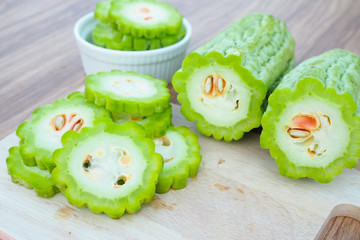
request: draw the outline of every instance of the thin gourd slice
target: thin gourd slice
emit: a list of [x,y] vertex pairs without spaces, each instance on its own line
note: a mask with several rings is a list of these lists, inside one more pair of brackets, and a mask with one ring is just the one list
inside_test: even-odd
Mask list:
[[33,118],[29,121],[23,122],[18,128],[16,132],[17,136],[21,139],[20,143],[20,153],[26,165],[31,166],[37,166],[41,169],[48,169],[50,172],[55,166],[52,160],[52,155],[53,151],[61,147],[61,138],[64,133],[69,130],[79,131],[86,126],[92,126],[95,119],[101,117],[106,117],[111,119],[111,114],[106,110],[91,103],[85,101],[84,94],[79,92],[71,93],[67,98],[57,100],[51,105],[41,106],[33,112]]
[[111,49],[117,50],[136,51],[149,50],[156,49],[168,46],[176,43],[182,39],[186,35],[186,30],[184,26],[180,30],[179,34],[175,35],[168,35],[162,38],[150,39],[141,38],[132,36],[127,34],[123,34],[119,31],[113,28],[108,24],[103,23],[99,23],[94,27],[92,34],[93,43],[98,46]]
[[189,128],[184,126],[177,127],[173,127],[169,128],[164,137],[154,139],[155,145],[155,151],[161,154],[164,160],[164,166],[162,171],[159,176],[159,180],[156,187],[156,193],[164,193],[168,192],[170,188],[177,189],[181,189],[186,187],[188,177],[196,177],[201,161],[202,157],[200,153],[200,146],[198,143],[198,135],[194,133],[190,132]]
[[11,147],[9,150],[9,156],[6,160],[9,175],[10,175],[13,182],[24,186],[30,189],[34,189],[37,195],[41,197],[48,198],[53,196],[59,191],[55,184],[55,183],[50,173],[46,170],[42,170],[36,166],[30,167],[24,164],[24,163],[19,152],[19,147]]
[[102,72],[95,74],[86,76],[85,93],[87,99],[99,106],[103,106],[111,112],[125,112],[131,114],[146,116],[162,112],[170,106],[170,95],[166,81],[154,78],[150,75],[144,74],[140,74],[133,72],[123,72],[119,70],[114,70],[110,72]]
[[352,168],[357,165],[360,154],[360,91],[360,58],[348,51],[336,49],[306,60],[285,76],[269,98],[269,103],[262,120],[263,129],[260,139],[261,146],[268,149],[278,165],[280,173],[289,178],[300,178],[305,177],[312,178],[319,182],[324,183],[332,181],[334,177],[342,173],[344,167]]
[[158,177],[163,165],[161,154],[155,153],[155,146],[151,139],[144,137],[144,131],[142,127],[137,124],[129,122],[122,125],[113,123],[112,121],[102,121],[98,120],[93,128],[85,128],[79,133],[72,130],[63,135],[62,141],[64,148],[59,149],[54,152],[53,158],[56,165],[52,173],[53,177],[59,188],[71,204],[81,208],[87,206],[93,213],[100,213],[104,212],[112,218],[119,218],[126,212],[131,214],[139,210],[142,204],[151,201],[155,192]]
[[111,1],[101,1],[97,3],[96,6],[94,13],[94,18],[97,19],[103,23],[108,23],[109,21],[108,14],[111,7]]
[[238,140],[247,132],[254,128],[259,127],[263,111],[263,105],[267,92],[277,80],[287,71],[293,67],[294,61],[294,48],[295,42],[285,24],[271,15],[257,14],[251,14],[234,23],[209,42],[188,55],[184,60],[181,68],[173,77],[172,82],[175,90],[179,93],[178,100],[182,104],[181,113],[190,121],[197,121],[196,126],[199,132],[207,136],[212,136],[216,139],[224,139],[225,141]]
[[148,39],[161,38],[167,35],[175,35],[179,33],[182,23],[182,15],[168,3],[155,0],[140,0],[124,1],[118,0],[120,1],[113,1],[109,13],[109,19],[125,34],[130,34],[135,37],[143,37]]
[[113,115],[114,122],[118,123],[119,124],[123,124],[127,122],[134,122],[141,125],[144,128],[145,132],[145,136],[149,138],[157,138],[163,136],[171,125],[172,109],[170,104],[170,107],[165,110],[164,112],[158,113],[148,116],[133,115],[126,113],[112,113]]

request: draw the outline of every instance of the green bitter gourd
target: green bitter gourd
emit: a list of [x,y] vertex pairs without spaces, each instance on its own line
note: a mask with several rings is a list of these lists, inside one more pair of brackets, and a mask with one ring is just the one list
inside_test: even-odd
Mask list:
[[197,120],[196,127],[203,134],[207,136],[213,135],[214,139],[222,139],[228,141],[240,139],[244,133],[260,125],[263,110],[262,106],[267,92],[278,78],[294,64],[294,41],[285,24],[271,15],[257,14],[249,15],[234,23],[209,42],[188,55],[183,62],[182,67],[173,77],[172,82],[175,90],[179,93],[178,100],[182,104],[181,113],[190,121]]
[[200,146],[198,143],[198,138],[197,134],[190,132],[189,128],[184,126],[180,126],[178,127],[173,127],[169,128],[163,137],[154,139],[155,145],[155,151],[161,154],[164,160],[164,166],[162,172],[160,173],[158,182],[156,188],[156,193],[164,193],[168,192],[170,188],[177,189],[181,189],[186,186],[188,177],[196,177],[201,161],[202,157],[200,153]]
[[53,196],[59,191],[55,184],[55,183],[50,173],[46,170],[42,170],[36,166],[30,167],[25,165],[19,152],[19,147],[13,147],[9,149],[9,156],[6,160],[9,175],[14,183],[18,183],[30,189],[34,189],[38,196],[48,198]]
[[321,183],[329,182],[342,172],[344,167],[351,168],[356,167],[360,153],[360,119],[359,115],[360,105],[360,58],[348,51],[336,49],[306,60],[285,76],[269,98],[267,110],[264,114],[262,121],[263,130],[260,139],[261,147],[270,149],[271,156],[276,160],[280,174],[290,178],[310,177]]
[[48,169],[50,172],[55,166],[52,160],[52,154],[54,150],[61,147],[61,137],[66,131],[71,130],[79,131],[86,126],[92,126],[93,122],[96,118],[103,117],[111,118],[111,114],[103,108],[97,106],[91,103],[85,101],[84,94],[79,92],[76,92],[71,94],[65,99],[56,100],[52,105],[41,106],[33,112],[33,119],[29,121],[26,121],[19,126],[16,132],[17,136],[21,138],[20,145],[20,153],[26,165],[30,166],[34,166],[38,165],[40,169]]
[[96,74],[88,75],[86,78],[85,91],[86,98],[99,106],[103,106],[111,112],[119,113],[124,112],[131,114],[146,116],[162,112],[170,106],[170,94],[165,80],[155,79],[150,75],[144,74],[140,74],[133,72],[123,72],[119,70],[114,70],[110,72],[101,72]]
[[64,134],[62,141],[64,148],[59,149],[54,152],[53,158],[56,165],[52,173],[54,180],[61,191],[66,197],[70,203],[80,208],[87,206],[93,213],[100,213],[104,212],[112,218],[119,218],[126,212],[131,214],[140,209],[142,203],[151,201],[155,192],[156,185],[158,177],[163,165],[163,161],[161,155],[155,152],[155,145],[152,140],[148,138],[144,138],[144,131],[142,127],[137,124],[130,122],[123,124],[116,124],[109,120],[107,121],[98,119],[95,123],[95,126],[91,128],[85,128],[79,133],[74,131],[70,131]]

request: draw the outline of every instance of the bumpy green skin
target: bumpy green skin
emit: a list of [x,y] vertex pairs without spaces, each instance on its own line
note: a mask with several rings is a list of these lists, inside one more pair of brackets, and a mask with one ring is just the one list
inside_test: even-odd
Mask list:
[[97,118],[104,117],[111,118],[110,112],[91,103],[86,102],[84,98],[84,94],[80,92],[74,92],[64,99],[60,99],[55,101],[52,105],[48,105],[42,106],[37,109],[33,112],[33,120],[23,122],[18,128],[16,132],[17,136],[21,139],[20,142],[20,153],[23,159],[24,163],[28,166],[38,166],[41,170],[47,169],[51,172],[55,165],[52,160],[53,151],[37,146],[35,142],[36,129],[33,128],[35,123],[41,120],[43,116],[46,116],[47,112],[54,109],[59,109],[60,114],[63,106],[86,106],[90,108],[95,114],[95,119],[87,120],[91,122]]
[[111,1],[101,1],[96,4],[96,6],[94,14],[95,19],[97,19],[104,23],[108,23],[109,21],[108,17],[108,13],[111,7]]
[[[338,49],[334,49],[318,56],[306,60],[285,76],[269,98],[269,104],[262,120],[262,124],[263,130],[261,134],[260,141],[261,146],[270,150],[270,153],[277,163],[279,167],[279,172],[286,177],[295,179],[305,177],[312,178],[319,182],[324,183],[332,181],[334,177],[342,173],[344,167],[348,168],[352,168],[357,165],[360,154],[360,116],[359,112],[360,106],[360,58],[348,51]],[[278,120],[287,104],[301,100],[306,95],[316,96],[328,102],[332,102],[338,106],[342,113],[343,118],[347,125],[351,133],[350,138],[350,143],[347,147],[347,154],[341,158],[335,159],[325,168],[308,167],[298,166],[289,159],[286,152],[283,152],[275,142],[275,128]]]
[[[174,8],[169,4],[164,2],[160,2],[156,0],[119,0],[111,2],[111,7],[109,13],[109,21],[115,25],[120,30],[125,34],[129,34],[135,37],[141,37],[149,39],[166,37],[164,36],[169,35],[175,35],[179,33],[182,23],[182,15]],[[156,24],[139,23],[132,20],[127,16],[128,12],[123,10],[130,4],[136,4],[138,3],[149,3],[154,4],[164,9],[168,12],[170,17],[163,21],[161,21]],[[152,16],[156,18],[158,16]]]
[[46,170],[40,170],[37,166],[31,167],[26,166],[23,161],[19,152],[19,147],[13,147],[9,149],[9,156],[6,160],[9,175],[11,175],[12,181],[16,183],[20,184],[30,189],[34,189],[37,195],[41,197],[48,198],[52,197],[59,191],[55,184],[54,180],[52,178],[50,173]]
[[[97,119],[93,128],[85,128],[79,133],[73,131],[69,131],[63,135],[62,140],[64,148],[59,149],[54,152],[53,159],[57,166],[52,173],[54,179],[61,192],[65,195],[69,202],[79,208],[87,206],[93,213],[100,213],[104,212],[112,218],[118,218],[122,216],[125,211],[130,214],[134,213],[140,209],[142,203],[150,202],[154,195],[158,176],[161,171],[163,164],[161,155],[154,152],[155,146],[151,139],[144,138],[144,131],[142,127],[134,123],[130,122],[123,125],[116,124],[107,119]],[[91,192],[84,191],[78,187],[76,176],[70,175],[68,162],[69,156],[72,152],[77,151],[77,144],[89,138],[96,138],[97,134],[105,133],[103,132],[121,136],[131,136],[131,140],[141,149],[141,154],[145,157],[148,164],[143,174],[143,181],[141,185],[131,191],[124,197],[117,197],[111,198],[100,197]]]
[[[172,82],[175,90],[179,93],[178,100],[182,103],[181,112],[189,121],[193,121],[197,120],[197,129],[203,134],[207,136],[213,135],[214,139],[219,139],[224,138],[225,141],[237,140],[243,136],[243,133],[259,126],[263,112],[262,107],[267,92],[284,71],[291,67],[294,61],[294,49],[295,43],[285,24],[279,20],[270,15],[258,14],[249,15],[234,23],[209,42],[188,55],[185,59],[180,70],[173,77]],[[186,85],[197,70],[203,67],[210,67],[214,65],[224,66],[239,76],[252,92],[248,117],[228,128],[218,126],[208,123],[206,119],[192,108],[191,102],[196,99],[189,99],[186,88]],[[199,79],[200,82],[205,79]]]
[[185,143],[187,147],[186,151],[186,155],[183,159],[179,160],[178,164],[171,168],[166,170],[163,169],[159,176],[158,182],[156,188],[156,193],[164,193],[168,192],[171,188],[176,190],[185,188],[187,184],[188,177],[195,177],[198,172],[202,157],[200,153],[201,146],[198,143],[198,135],[194,133],[190,132],[190,128],[183,126],[177,127],[172,127],[167,130],[170,131],[175,131],[181,135],[185,138]]
[[[157,138],[163,136],[171,125],[172,109],[171,105],[170,107],[165,110],[165,111],[160,113],[156,113],[147,117],[144,117],[147,119],[140,121],[133,121],[139,124],[144,128],[145,132],[145,136],[149,138]],[[118,123],[121,122],[128,121],[126,122],[132,121],[128,118],[124,119],[121,114],[117,113],[112,113],[113,115],[114,122]],[[130,115],[126,116],[129,117]]]
[[162,38],[150,39],[141,38],[132,36],[127,34],[123,34],[119,31],[113,28],[108,24],[103,23],[99,23],[93,30],[92,35],[93,41],[95,45],[102,47],[116,50],[135,51],[139,51],[156,49],[168,46],[176,43],[182,39],[186,33],[186,28],[182,27],[177,35],[168,35]]
[[[140,74],[133,72],[123,72],[119,70],[113,70],[110,72],[101,72],[96,74],[88,75],[86,78],[85,93],[86,99],[96,104],[96,105],[104,107],[111,112],[119,113],[124,112],[131,114],[146,116],[162,112],[170,106],[170,100],[171,96],[167,87],[166,81],[154,78],[150,75],[144,74]],[[109,77],[122,77],[137,76],[153,83],[157,91],[156,95],[149,97],[125,97],[112,92],[103,90],[98,87],[102,80]]]

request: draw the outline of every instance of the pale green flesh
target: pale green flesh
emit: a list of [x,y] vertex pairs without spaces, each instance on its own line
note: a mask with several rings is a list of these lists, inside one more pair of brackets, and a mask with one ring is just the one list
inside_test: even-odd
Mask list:
[[[276,126],[276,135],[275,140],[280,148],[288,158],[292,162],[297,166],[310,167],[325,167],[336,159],[342,157],[346,152],[350,139],[350,132],[348,127],[342,118],[342,115],[339,107],[332,103],[327,102],[317,97],[306,96],[302,99],[288,104],[279,118],[278,124]],[[315,114],[319,117],[321,124],[320,130],[313,131],[313,141],[303,141],[293,138],[287,133],[286,129],[291,123],[292,118],[299,114]],[[308,148],[311,150],[316,150],[316,156],[311,157],[308,152]],[[330,125],[327,118],[320,114],[327,115],[330,119]]]
[[[215,65],[211,67],[206,67],[198,69],[191,77],[191,79],[187,84],[186,88],[192,109],[203,116],[206,121],[214,125],[224,127],[230,127],[247,117],[249,113],[249,107],[252,93],[250,90],[237,74],[224,67]],[[203,93],[205,79],[210,75],[221,75],[225,81],[226,79],[226,87],[225,85],[226,93],[222,96],[217,96],[210,98],[206,97]],[[239,107],[235,109],[237,105],[236,100],[239,100]]]
[[[94,110],[90,109],[85,106],[75,106],[77,107],[69,106],[65,106],[60,109],[53,109],[48,111],[48,112],[32,125],[32,130],[35,134],[35,146],[39,148],[43,148],[52,151],[62,147],[61,140],[62,135],[69,130],[75,124],[77,120],[82,119],[86,122],[82,127],[91,127],[94,120],[95,119]],[[52,123],[52,119],[56,116],[61,114],[66,114],[67,118],[66,124],[64,128],[56,132]],[[68,121],[72,112],[78,114],[70,121]]]
[[[111,198],[127,196],[132,189],[136,189],[142,185],[143,179],[143,175],[148,163],[141,153],[142,151],[135,144],[130,137],[124,136],[112,135],[108,133],[102,133],[93,138],[90,138],[80,143],[76,147],[76,151],[69,156],[69,173],[75,178],[80,189],[83,191],[91,192],[99,197]],[[90,166],[86,172],[83,166],[83,159],[89,154],[93,157],[91,161],[91,168]],[[124,176],[129,178],[125,183],[118,188],[114,188],[114,185],[119,177]],[[125,164],[120,160],[124,150],[131,159],[128,164]]]
[[99,81],[97,83],[97,88],[105,91],[111,93],[124,97],[129,98],[144,98],[154,96],[157,94],[157,90],[151,80],[134,75],[128,74],[123,74],[121,75],[111,75],[104,77]]
[[[156,4],[148,2],[145,2],[141,3],[131,3],[126,5],[120,13],[131,21],[139,24],[154,25],[160,23],[166,23],[171,17],[168,11],[162,7]],[[150,11],[145,13],[140,10],[143,8],[147,9]]]
[[[170,146],[164,146],[162,143],[161,138],[154,139],[155,145],[155,152],[156,152],[162,155],[164,160],[164,164],[163,171],[165,171],[178,166],[179,162],[181,162],[187,155],[187,148],[188,148],[185,142],[185,138],[180,134],[173,130],[168,130],[165,136],[163,136],[168,138],[170,142]],[[172,160],[168,161],[166,160],[173,158]]]

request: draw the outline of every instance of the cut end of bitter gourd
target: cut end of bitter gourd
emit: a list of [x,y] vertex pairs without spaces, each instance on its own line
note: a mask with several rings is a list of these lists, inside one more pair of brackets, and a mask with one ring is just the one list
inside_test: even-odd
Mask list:
[[131,1],[114,1],[109,12],[110,21],[115,23],[122,32],[126,34],[130,34],[135,37],[142,37],[150,39],[163,37],[167,35],[173,35],[178,34],[182,24],[182,15],[174,8],[169,4],[164,2],[160,2],[156,0],[135,0]]
[[102,72],[92,75],[88,75],[86,79],[85,92],[86,98],[90,101],[94,102],[96,105],[103,106],[111,112],[125,112],[131,114],[136,114],[146,116],[156,113],[162,112],[170,106],[170,94],[165,80],[155,79],[152,76],[144,74],[140,74],[133,72],[123,72],[118,70],[114,70],[110,72]]
[[123,124],[127,122],[134,122],[144,127],[146,137],[151,138],[155,138],[163,136],[171,125],[172,109],[170,104],[170,107],[168,108],[163,112],[154,114],[149,116],[133,115],[124,112],[122,113],[113,113],[113,117],[114,121],[115,122],[119,124]]
[[58,192],[58,188],[56,187],[51,175],[48,170],[42,170],[36,166],[30,167],[25,165],[23,161],[19,152],[19,147],[13,147],[9,149],[9,156],[6,160],[9,175],[11,176],[13,182],[20,184],[26,187],[34,190],[38,196],[48,198],[54,196]]
[[213,135],[215,139],[219,139],[223,138],[228,141],[240,139],[244,133],[260,125],[260,121],[262,114],[261,105],[265,96],[266,92],[264,84],[253,77],[248,70],[242,67],[240,57],[232,55],[225,57],[218,52],[213,52],[203,57],[197,53],[191,53],[184,59],[182,70],[174,74],[172,82],[175,90],[179,93],[178,100],[182,103],[181,112],[188,120],[193,121],[197,120],[197,129],[203,134],[207,136]]
[[93,122],[96,118],[103,117],[111,118],[111,114],[106,110],[91,103],[86,102],[84,98],[84,93],[76,92],[66,98],[55,101],[53,105],[47,105],[40,107],[33,112],[33,119],[22,123],[18,128],[16,133],[21,139],[20,153],[26,165],[31,166],[37,165],[42,169],[48,169],[50,172],[55,165],[52,160],[52,155],[53,151],[61,147],[61,138],[64,133],[70,130],[73,130],[78,132],[84,127],[89,126],[93,126]]
[[279,166],[279,170],[282,175],[291,178],[309,177],[314,179],[319,182],[324,183],[332,181],[335,176],[341,174],[343,167],[352,168],[356,166],[360,151],[359,142],[360,144],[360,117],[353,115],[357,106],[349,94],[338,95],[334,89],[329,88],[325,90],[324,86],[318,81],[314,79],[304,79],[298,83],[295,89],[284,88],[274,91],[270,97],[268,109],[265,113],[262,121],[263,131],[261,135],[261,147],[270,149],[270,153],[275,159]]
[[160,154],[155,153],[155,146],[151,139],[144,138],[144,131],[142,127],[137,124],[129,122],[122,125],[114,123],[110,121],[98,121],[93,128],[85,128],[79,133],[72,131],[65,134],[62,139],[64,148],[56,150],[53,157],[57,165],[52,174],[55,181],[70,203],[78,207],[82,207],[87,206],[93,213],[100,213],[104,212],[112,218],[118,218],[122,216],[125,211],[131,214],[140,209],[142,203],[148,202],[152,199],[155,192],[155,187],[158,177],[163,165],[162,158]]
[[186,186],[188,177],[196,177],[201,161],[202,157],[200,154],[200,146],[198,143],[198,136],[190,131],[188,127],[181,126],[179,127],[173,127],[169,128],[164,137],[154,139],[155,145],[155,151],[161,154],[164,160],[164,166],[162,171],[159,176],[159,180],[157,184],[156,191],[158,193],[164,193],[168,192],[170,188],[177,189],[181,189]]
[[104,23],[108,23],[109,22],[108,15],[109,11],[111,7],[111,1],[101,1],[97,3],[96,6],[94,14],[95,19],[97,19],[102,22]]

